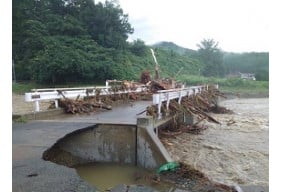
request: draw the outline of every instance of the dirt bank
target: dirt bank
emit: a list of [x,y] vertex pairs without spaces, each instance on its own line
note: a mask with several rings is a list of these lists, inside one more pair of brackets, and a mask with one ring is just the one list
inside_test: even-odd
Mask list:
[[[24,95],[16,94],[13,93],[12,96],[12,114],[15,115],[20,115],[34,112],[35,108],[34,103],[32,102],[25,102],[25,97]],[[40,104],[40,110],[42,111],[46,111],[50,105],[51,103],[51,101],[41,101]]]
[[268,186],[269,182],[269,109],[269,98],[257,98],[247,99],[237,98],[235,99],[220,101],[220,105],[228,108],[234,111],[234,114],[213,114],[211,115],[223,124],[219,125],[206,122],[209,128],[204,131],[199,135],[184,133],[174,138],[169,138],[165,139],[165,143],[166,147],[173,159],[184,162],[192,166],[196,169],[204,173],[210,178],[215,181],[231,185],[255,185]]

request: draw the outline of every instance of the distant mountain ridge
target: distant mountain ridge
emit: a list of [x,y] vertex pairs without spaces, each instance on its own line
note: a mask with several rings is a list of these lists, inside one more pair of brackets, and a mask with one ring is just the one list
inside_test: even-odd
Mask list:
[[182,47],[172,42],[163,41],[156,43],[150,46],[156,48],[161,48],[165,50],[171,50],[176,52],[181,55],[184,55],[185,54],[189,56],[193,55],[198,51],[191,49]]

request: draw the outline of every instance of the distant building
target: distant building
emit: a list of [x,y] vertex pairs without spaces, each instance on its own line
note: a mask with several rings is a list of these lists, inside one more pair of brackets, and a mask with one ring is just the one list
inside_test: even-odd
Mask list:
[[240,75],[241,79],[252,80],[256,80],[255,75],[256,74],[250,73],[240,73]]

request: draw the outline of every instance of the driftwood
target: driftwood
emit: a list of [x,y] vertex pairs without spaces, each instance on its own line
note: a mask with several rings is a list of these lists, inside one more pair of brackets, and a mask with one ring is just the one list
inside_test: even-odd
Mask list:
[[[178,122],[174,122],[172,126],[164,128],[163,130],[160,130],[160,137],[174,137],[179,134],[186,132],[194,134],[198,134],[208,127],[200,122],[206,121],[213,122],[211,123],[222,124],[210,115],[211,112],[218,113],[231,113],[233,112],[223,107],[218,106],[217,101],[217,97],[222,96],[224,97],[224,95],[214,88],[214,89],[210,86],[208,90],[205,90],[195,95],[183,97],[180,104],[175,100],[170,100],[168,111],[165,102],[162,103],[161,110],[162,113],[165,114],[169,113],[171,115],[175,115],[179,113],[185,113],[194,117],[199,120],[192,125],[182,125],[178,126]],[[146,114],[157,118],[157,105],[152,105],[147,107]],[[234,124],[231,121],[230,124]],[[144,111],[140,112],[143,113]]]
[[[80,95],[77,96],[74,100],[72,99],[67,98],[63,93],[63,91],[59,90],[57,91],[59,95],[60,95],[64,98],[59,100],[59,107],[63,108],[67,114],[68,113],[74,114],[77,113],[89,113],[94,112],[98,109],[102,109],[111,110],[112,108],[111,104],[116,101],[121,100],[129,100],[134,101],[138,99],[139,95],[136,93],[113,94],[112,95],[104,96],[100,95],[101,90],[96,88],[95,92],[95,96],[91,96],[90,97],[88,93],[86,97],[80,99]],[[93,90],[87,90],[87,93],[93,92]]]
[[73,113],[71,114],[80,113],[90,113],[96,111],[98,107],[99,108],[110,110],[112,109],[112,107],[108,105],[106,105],[102,103],[97,103],[81,100],[73,100],[65,98],[66,99],[60,100],[59,101],[59,106],[64,109],[66,113]]
[[[94,90],[90,89],[86,91],[87,95],[86,97],[82,98],[81,98],[79,94],[75,99],[71,99],[67,98],[61,90],[57,90],[58,94],[62,96],[64,98],[59,100],[59,107],[63,108],[67,114],[68,113],[74,114],[77,113],[88,113],[95,112],[98,108],[101,109],[111,110],[112,108],[112,104],[117,101],[131,101],[129,102],[135,101],[139,99],[144,96],[149,94],[148,92],[134,93],[121,93],[115,92],[114,94],[108,95],[101,95],[101,90],[96,88],[95,92],[95,96],[89,96],[89,93],[92,93],[93,91]],[[116,87],[113,87],[111,91],[120,91],[120,86],[119,89],[116,85]]]
[[175,137],[179,135],[182,134],[182,130],[175,131],[171,131],[162,129],[160,129],[159,132],[161,138],[165,138],[163,137],[168,138],[177,138]]

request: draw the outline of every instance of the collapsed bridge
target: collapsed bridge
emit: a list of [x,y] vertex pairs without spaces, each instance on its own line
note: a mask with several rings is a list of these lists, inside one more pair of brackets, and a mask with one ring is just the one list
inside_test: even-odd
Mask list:
[[[169,127],[171,131],[177,131],[175,123],[178,122],[177,126],[182,125],[192,125],[204,120],[211,121],[215,123],[219,123],[208,114],[209,110],[217,105],[217,97],[222,96],[218,89],[218,85],[206,85],[172,89],[166,90],[160,90],[152,93],[147,86],[125,87],[110,86],[106,81],[106,86],[102,87],[65,88],[47,89],[36,89],[30,93],[26,93],[25,98],[27,102],[34,102],[37,109],[40,101],[47,100],[53,100],[58,108],[63,101],[72,102],[78,102],[78,98],[88,103],[93,103],[93,100],[100,105],[95,105],[102,108],[102,102],[107,98],[111,96],[119,96],[133,94],[146,94],[151,96],[151,105],[147,106],[145,110],[136,115],[136,124],[128,126],[125,130],[123,125],[114,124],[106,120],[100,125],[97,124],[93,130],[94,134],[99,129],[106,131],[102,133],[103,136],[87,142],[91,149],[96,146],[100,146],[100,143],[104,143],[103,138],[108,138],[108,131],[121,130],[120,135],[124,135],[129,130],[135,130],[133,135],[128,136],[137,139],[131,143],[126,145],[137,145],[130,148],[135,149],[134,155],[132,151],[128,153],[130,157],[119,156],[117,150],[110,150],[115,152],[114,159],[109,158],[103,159],[105,156],[109,157],[109,150],[90,153],[79,161],[77,163],[86,162],[82,159],[88,159],[104,161],[116,161],[116,159],[124,159],[129,158],[131,163],[136,162],[146,168],[154,168],[164,163],[172,160],[159,140],[159,130]],[[110,146],[119,146],[119,141],[113,140]],[[53,159],[57,159],[56,155],[61,155],[58,153],[47,156]],[[66,148],[68,153],[73,154],[72,148]],[[65,147],[61,147],[60,151],[56,148],[56,152],[61,151]],[[146,111],[146,116],[138,116],[145,113]],[[79,150],[84,152],[84,149]],[[154,158],[151,157],[154,153]],[[195,120],[199,122],[194,123]],[[148,159],[154,159],[151,161]],[[129,97],[124,97],[128,99]]]
[[[30,102],[39,102],[44,100],[45,93],[56,96],[52,100],[56,100],[60,108],[60,102],[73,100],[75,103],[79,100],[90,102],[90,97],[96,102],[104,102],[104,98],[115,97],[130,99],[128,94],[135,94],[136,98],[140,94],[147,94],[150,98],[146,109],[135,116],[135,123],[131,124],[111,123],[111,116],[104,118],[103,122],[96,122],[95,116],[98,114],[80,116],[72,118],[71,122],[80,121],[86,116],[88,117],[87,122],[92,124],[84,128],[80,128],[61,137],[42,154],[42,159],[70,167],[74,167],[80,164],[98,162],[106,162],[127,163],[153,170],[168,162],[175,161],[167,152],[161,140],[162,130],[168,127],[173,127],[176,121],[184,125],[194,125],[195,120],[201,121],[205,120],[217,122],[212,117],[208,115],[209,110],[217,104],[217,97],[222,95],[218,90],[218,86],[209,85],[163,90],[159,90],[153,93],[145,86],[141,89],[137,87],[120,90],[115,87],[106,86],[102,90],[100,87],[73,89],[69,88],[52,90],[36,90],[32,93],[26,94],[26,97],[30,96]],[[121,118],[129,118],[121,112],[115,115]],[[113,110],[103,114],[107,117],[107,114],[116,112],[113,106]],[[130,113],[131,107],[123,109]]]

